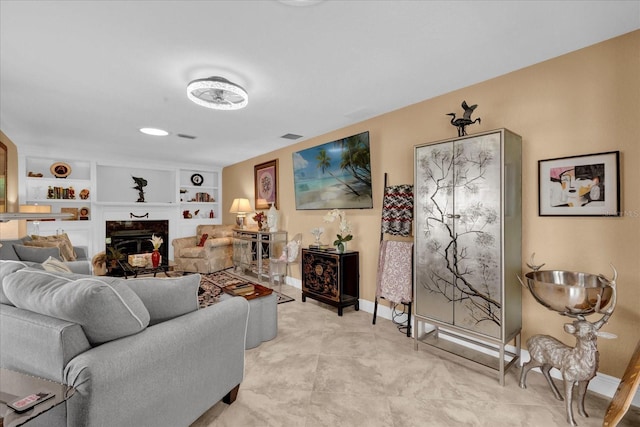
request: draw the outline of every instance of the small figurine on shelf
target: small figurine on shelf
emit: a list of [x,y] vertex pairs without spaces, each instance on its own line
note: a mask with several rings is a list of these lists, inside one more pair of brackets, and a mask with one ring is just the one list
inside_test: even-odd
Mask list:
[[138,199],[136,202],[144,203],[145,202],[145,198],[144,187],[146,187],[148,183],[147,180],[141,177],[132,177],[136,185],[132,188],[138,191],[139,194]]
[[183,213],[183,218],[186,219],[191,219],[192,217],[192,215],[189,210],[184,210]]
[[71,199],[75,199],[75,191],[73,187],[71,185],[68,190],[68,198]]
[[212,209],[209,214],[209,218],[214,218],[215,215],[213,209]]

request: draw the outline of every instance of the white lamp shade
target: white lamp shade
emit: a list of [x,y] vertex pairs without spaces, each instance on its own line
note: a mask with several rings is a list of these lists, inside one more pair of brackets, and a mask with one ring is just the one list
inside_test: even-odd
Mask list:
[[229,212],[232,213],[241,214],[245,214],[252,211],[249,200],[245,198],[236,198],[233,202],[231,208]]

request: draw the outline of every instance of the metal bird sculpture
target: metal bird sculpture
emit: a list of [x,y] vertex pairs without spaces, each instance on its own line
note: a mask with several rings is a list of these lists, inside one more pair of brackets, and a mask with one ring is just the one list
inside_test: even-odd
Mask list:
[[143,188],[147,186],[147,180],[143,178],[139,177],[132,177],[136,185],[135,187],[132,187],[137,190],[139,194],[137,202],[145,203],[144,189]]
[[473,124],[476,122],[481,123],[481,119],[479,118],[472,120],[471,115],[476,108],[477,108],[477,104],[470,106],[467,105],[466,101],[463,101],[461,105],[464,110],[463,117],[456,119],[456,114],[452,113],[446,114],[452,116],[450,123],[458,128],[458,137],[462,136],[467,135],[466,130],[466,126]]

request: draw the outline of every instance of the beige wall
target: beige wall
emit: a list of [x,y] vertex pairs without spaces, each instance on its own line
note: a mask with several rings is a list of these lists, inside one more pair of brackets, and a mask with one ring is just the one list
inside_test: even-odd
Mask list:
[[[487,81],[374,118],[223,169],[223,206],[227,212],[234,197],[248,197],[253,202],[253,165],[279,158],[279,197],[283,228],[291,234],[303,232],[305,246],[314,240],[309,231],[314,226],[325,226],[331,237],[335,234],[336,224],[322,224],[323,211],[296,211],[293,190],[292,152],[364,131],[370,131],[374,197],[374,210],[347,210],[348,219],[354,223],[354,239],[348,247],[361,252],[361,299],[374,301],[383,176],[386,171],[391,185],[413,182],[413,145],[454,137],[456,133],[445,113],[459,112],[462,99],[479,106],[472,117],[482,117],[482,123],[471,126],[468,131],[472,133],[505,127],[523,136],[523,272],[529,271],[525,264],[532,252],[536,252],[536,261],[546,263],[546,268],[572,270],[611,275],[610,262],[618,269],[618,306],[610,321],[603,329],[619,336],[614,340],[599,339],[600,372],[620,378],[640,336],[640,193],[637,188],[640,178],[640,144],[638,140],[638,116],[640,109],[640,30],[626,35]],[[590,217],[539,217],[537,213],[537,160],[608,151],[621,151],[621,195],[623,216],[616,218]],[[562,324],[570,320],[546,309],[534,301],[529,292],[523,292],[523,343],[533,334],[546,333],[573,345],[574,339],[562,331]],[[225,212],[224,223],[233,223],[233,216]],[[293,276],[300,278],[299,272],[294,269]]]
[[8,166],[7,175],[7,212],[17,212],[19,208],[18,195],[18,155],[17,148],[13,142],[0,130],[0,141],[8,148],[7,168]]

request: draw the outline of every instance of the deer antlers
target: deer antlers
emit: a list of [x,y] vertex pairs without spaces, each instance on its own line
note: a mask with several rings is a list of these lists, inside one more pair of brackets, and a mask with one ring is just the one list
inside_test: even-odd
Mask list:
[[[611,287],[612,289],[612,298],[608,308],[604,311],[601,311],[601,295],[598,295],[598,301],[594,311],[603,315],[601,319],[593,323],[596,329],[599,330],[609,319],[613,313],[617,302],[616,282],[618,275],[617,271],[614,266],[610,264],[614,274],[611,280],[607,279],[604,275],[600,274],[598,277],[601,282]],[[603,288],[603,291],[607,288]]]

